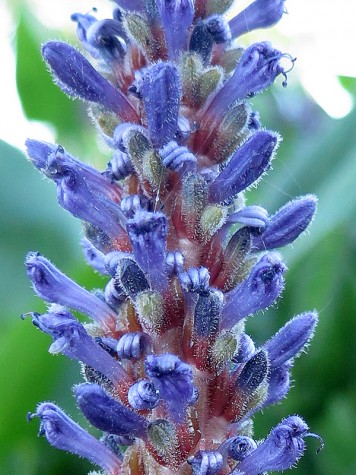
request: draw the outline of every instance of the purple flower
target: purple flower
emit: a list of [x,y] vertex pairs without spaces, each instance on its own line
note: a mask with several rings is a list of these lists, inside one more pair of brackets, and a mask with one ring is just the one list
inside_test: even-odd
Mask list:
[[291,468],[299,459],[303,455],[305,448],[305,443],[304,438],[308,436],[318,437],[313,434],[308,432],[309,429],[306,423],[298,416],[290,416],[284,420],[272,430],[268,437],[238,465],[237,470],[233,472],[237,474],[254,475],[258,475],[265,471],[281,471]]
[[47,313],[43,314],[34,313],[32,317],[32,321],[34,325],[44,332],[52,336],[54,341],[48,351],[53,354],[61,353],[72,359],[76,359],[88,365],[105,376],[114,383],[122,383],[125,379],[129,379],[128,375],[121,365],[96,343],[92,337],[90,337],[80,322],[74,318],[72,314],[64,308],[57,305],[52,305]]
[[244,363],[246,362],[255,354],[256,350],[255,345],[251,337],[245,333],[242,333],[240,337],[239,342],[238,351],[236,355],[234,356],[233,361],[237,363]]
[[241,191],[245,189],[258,180],[265,171],[269,168],[273,155],[278,143],[278,135],[272,132],[266,131],[257,131],[233,154],[228,164],[213,182],[209,185],[209,201],[213,203],[222,202],[236,195]]
[[91,191],[113,201],[119,201],[122,195],[122,190],[118,185],[110,183],[99,171],[70,155],[61,145],[44,142],[40,142],[32,139],[27,139],[25,143],[29,157],[36,167],[48,177],[57,183],[68,173],[72,170],[81,174]]
[[286,73],[280,63],[281,58],[284,56],[281,52],[273,48],[271,44],[267,42],[262,42],[253,44],[245,50],[232,76],[223,86],[216,95],[205,112],[204,117],[218,119],[230,105],[237,101],[243,100],[248,96],[259,92],[265,89],[271,85],[279,74],[285,75]]
[[78,406],[92,425],[106,432],[117,435],[132,436],[142,438],[146,438],[148,423],[145,418],[139,415],[108,395],[98,384],[82,384],[75,387],[74,390]]
[[147,355],[145,362],[145,368],[147,376],[151,379],[158,390],[161,398],[165,400],[168,408],[173,419],[179,421],[183,419],[185,410],[192,398],[194,393],[193,376],[192,371],[189,365],[181,361],[177,356],[170,354],[164,354],[160,355]]
[[108,19],[99,21],[95,19],[92,15],[75,13],[71,17],[72,20],[77,22],[77,36],[86,50],[96,59],[101,59],[110,63],[122,60],[126,52],[126,45],[124,41],[121,37],[125,35],[121,22],[112,19]]
[[147,380],[140,380],[132,385],[129,389],[128,394],[128,402],[134,409],[139,410],[152,409],[158,405],[159,401],[159,392],[151,381]]
[[48,402],[39,405],[35,413],[27,415],[30,420],[37,416],[41,421],[40,426],[39,435],[45,435],[49,443],[56,448],[62,450],[72,453],[85,458],[110,473],[114,473],[121,465],[121,460],[109,449],[101,442],[95,438],[77,424],[70,418],[56,405]]
[[62,147],[29,140],[26,143],[29,154],[38,168],[57,184],[57,198],[60,205],[74,216],[90,223],[107,233],[110,237],[117,238],[123,231],[123,226],[126,221],[119,206],[115,203],[121,196],[121,190],[115,185],[111,187],[109,181],[96,170],[80,162],[64,152]]
[[157,7],[160,15],[163,28],[165,35],[169,58],[172,59],[177,57],[181,51],[185,50],[187,46],[187,37],[186,33],[192,22],[194,15],[194,0],[157,0]]
[[178,250],[170,252],[167,252],[166,257],[166,271],[168,275],[173,275],[173,274],[177,275],[183,272],[184,257],[183,254]]
[[88,263],[97,271],[102,274],[108,274],[105,265],[105,258],[104,254],[100,251],[86,238],[82,238],[80,243],[81,243],[83,249],[84,255]]
[[54,303],[70,307],[83,313],[88,315],[97,322],[106,326],[107,323],[115,321],[116,315],[108,305],[94,295],[84,289],[62,273],[49,261],[38,253],[34,252],[30,252],[27,256],[25,262],[28,276],[32,282],[35,292],[47,302]]
[[276,367],[272,366],[269,373],[268,384],[268,390],[266,399],[263,402],[263,407],[270,405],[275,404],[281,401],[287,394],[290,388],[290,372],[291,364],[288,362]]
[[[70,155],[62,146],[30,139],[26,141],[29,158],[41,173],[55,182],[59,204],[83,222],[85,235],[82,244],[87,262],[107,278],[102,287],[90,293],[71,280],[38,253],[29,253],[25,264],[36,294],[52,304],[44,314],[31,313],[34,325],[54,339],[48,351],[80,361],[85,382],[74,389],[79,409],[93,426],[104,432],[99,443],[52,404],[44,402],[33,416],[41,418],[41,429],[52,445],[87,458],[100,466],[106,475],[182,473],[197,475],[253,475],[290,468],[303,454],[306,436],[317,437],[297,415],[284,419],[261,443],[252,440],[252,415],[282,400],[288,392],[294,359],[306,348],[317,323],[316,311],[296,316],[259,348],[245,329],[245,318],[271,306],[282,294],[286,267],[278,253],[257,253],[291,244],[309,225],[316,209],[316,198],[311,195],[293,200],[272,216],[262,207],[249,202],[245,192],[269,170],[279,141],[279,134],[263,128],[257,111],[253,111],[247,100],[267,87],[281,74],[286,85],[286,72],[281,59],[295,60],[264,42],[256,43],[242,50],[229,42],[252,28],[263,28],[277,22],[284,12],[284,0],[257,0],[229,22],[223,14],[232,4],[232,0],[116,0],[112,18],[98,19],[91,13],[73,13],[78,39],[91,57],[92,64],[72,46],[54,40],[43,45],[42,53],[58,86],[70,96],[89,102],[91,117],[111,151],[106,169],[101,172]],[[95,321],[82,325],[65,307],[85,313]]]
[[237,37],[256,29],[270,27],[277,23],[281,18],[285,10],[284,4],[286,0],[256,0],[230,21],[229,24],[232,36]]
[[146,272],[152,289],[163,290],[167,284],[167,277],[165,273],[165,256],[167,229],[167,221],[164,214],[157,212],[153,213],[144,211],[138,211],[133,218],[127,221],[127,231],[132,245],[135,258],[140,267]]
[[115,113],[123,120],[136,122],[137,115],[134,109],[125,96],[117,89],[116,89],[94,69],[91,65],[76,49],[65,43],[56,41],[52,41],[45,44],[42,48],[42,55],[50,68],[56,83],[67,95],[74,97],[78,97],[83,100],[100,104],[107,109]]
[[262,346],[268,353],[270,363],[272,367],[277,367],[294,357],[305,347],[312,337],[316,326],[318,317],[316,312],[309,312],[297,316],[292,319],[282,328],[267,342]]
[[259,206],[253,205],[251,206],[247,206],[232,214],[228,217],[227,222],[228,224],[233,223],[239,223],[253,228],[257,228],[260,230],[265,228],[269,221],[269,217],[267,211],[263,208]]
[[313,195],[308,195],[291,201],[284,206],[271,217],[267,226],[261,234],[253,237],[253,249],[258,251],[272,249],[284,246],[291,243],[301,235],[307,228],[311,222],[316,212],[317,198]]
[[134,172],[134,167],[130,158],[128,154],[121,150],[116,150],[112,158],[108,163],[107,169],[102,173],[112,182],[115,180],[119,181],[127,177]]
[[222,309],[221,324],[221,328],[230,328],[243,318],[265,308],[269,307],[278,297],[282,291],[284,286],[284,280],[283,275],[286,269],[278,254],[271,253],[263,256],[257,263],[252,270],[248,278],[234,289],[226,294],[226,302]]
[[150,349],[151,345],[151,341],[150,336],[146,334],[141,332],[128,332],[121,336],[117,344],[116,350],[119,358],[124,359],[137,359],[143,356]]
[[236,436],[224,442],[223,446],[219,448],[219,451],[225,453],[223,452],[227,451],[228,456],[237,461],[240,462],[249,455],[249,453],[256,449],[257,445],[255,441],[251,438],[246,436]]
[[142,98],[146,114],[151,140],[153,144],[156,148],[161,148],[174,138],[176,132],[178,127],[178,116],[181,92],[180,82],[178,72],[176,68],[173,64],[160,62],[144,70],[139,89],[139,93]]
[[159,152],[165,167],[178,172],[184,172],[196,169],[196,164],[197,160],[194,154],[189,151],[187,147],[183,146],[178,146],[177,142],[173,141],[169,141]]
[[122,8],[129,11],[135,11],[139,12],[144,11],[144,0],[114,0],[117,5]]

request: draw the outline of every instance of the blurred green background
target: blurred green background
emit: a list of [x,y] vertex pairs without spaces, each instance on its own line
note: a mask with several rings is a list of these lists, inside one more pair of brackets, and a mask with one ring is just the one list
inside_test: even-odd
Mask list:
[[[356,434],[356,279],[356,190],[356,109],[339,121],[331,119],[309,98],[295,78],[286,90],[277,85],[268,92],[254,99],[253,106],[260,111],[263,125],[280,132],[284,139],[274,163],[274,168],[259,187],[248,194],[248,202],[264,205],[271,213],[291,198],[306,193],[316,193],[320,199],[318,215],[309,232],[290,247],[282,251],[290,268],[285,293],[277,308],[255,317],[248,324],[248,329],[260,344],[295,314],[315,308],[320,312],[320,323],[308,353],[296,361],[293,373],[294,384],[286,400],[256,417],[256,436],[261,438],[286,415],[296,413],[304,416],[312,430],[324,437],[325,449],[316,456],[317,442],[309,438],[306,455],[292,473],[319,475],[352,475],[356,473],[356,459],[354,445]],[[38,402],[48,400],[57,402],[77,420],[81,420],[71,395],[71,385],[80,381],[79,366],[61,356],[55,357],[48,355],[49,338],[35,329],[29,320],[20,321],[19,314],[30,311],[43,311],[45,306],[32,292],[22,263],[28,250],[39,250],[66,273],[89,289],[103,286],[105,282],[86,265],[79,246],[80,225],[57,205],[54,186],[41,178],[19,150],[0,140],[0,198],[2,213],[0,224],[1,307],[2,329],[0,336],[0,374],[2,379],[0,393],[0,472],[9,475],[85,474],[90,470],[89,464],[51,448],[44,438],[36,438],[37,421],[26,423],[26,413],[33,410]],[[107,159],[96,141],[83,104],[68,100],[53,84],[39,55],[40,43],[49,38],[65,38],[67,34],[47,30],[22,2],[13,2],[12,12],[16,21],[17,86],[24,112],[28,118],[49,123],[54,127],[58,141],[74,154],[103,168]],[[340,81],[353,96],[356,91],[356,79],[343,76]]]

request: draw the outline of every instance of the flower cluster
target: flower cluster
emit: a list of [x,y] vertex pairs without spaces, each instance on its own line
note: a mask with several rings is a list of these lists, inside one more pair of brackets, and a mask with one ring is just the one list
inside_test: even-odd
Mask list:
[[[55,182],[59,204],[83,222],[84,236],[82,243],[86,260],[108,280],[103,291],[88,292],[37,252],[30,252],[26,259],[27,272],[36,294],[50,304],[45,314],[31,313],[33,324],[54,339],[48,351],[80,361],[85,382],[73,388],[78,407],[91,424],[104,432],[99,441],[51,402],[42,402],[28,419],[40,418],[40,431],[53,446],[87,458],[109,475],[130,474],[254,475],[291,468],[303,455],[307,435],[317,437],[297,414],[283,419],[262,442],[253,440],[252,416],[260,410],[283,399],[289,390],[291,369],[295,358],[306,348],[318,321],[314,310],[294,317],[276,334],[258,348],[245,330],[245,318],[276,303],[283,289],[286,266],[276,249],[292,243],[307,227],[315,214],[316,198],[310,194],[291,201],[272,215],[258,205],[246,205],[245,190],[254,185],[270,167],[280,139],[277,133],[262,128],[258,114],[252,110],[247,99],[271,85],[279,74],[287,81],[281,59],[287,56],[264,41],[244,49],[235,46],[234,40],[249,30],[271,26],[283,16],[285,0],[256,0],[228,23],[223,15],[233,0],[117,0],[111,19],[98,20],[93,14],[72,14],[86,57],[69,44],[53,40],[44,45],[41,52],[58,86],[68,95],[86,101],[99,131],[113,153],[106,169],[101,172],[70,155],[62,146],[29,139],[26,144],[30,160],[44,175]],[[68,309],[80,312],[91,318],[90,323],[81,323]]]

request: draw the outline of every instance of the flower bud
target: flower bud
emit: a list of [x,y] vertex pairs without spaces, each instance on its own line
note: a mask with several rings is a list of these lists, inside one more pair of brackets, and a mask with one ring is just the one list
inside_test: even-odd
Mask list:
[[140,322],[144,329],[150,333],[159,333],[161,327],[164,322],[164,302],[163,298],[161,294],[155,291],[151,290],[147,290],[139,293],[135,299],[135,308],[138,314]]
[[123,258],[119,260],[116,269],[115,280],[119,286],[121,286],[125,292],[130,298],[135,299],[139,293],[149,289],[149,285],[145,276],[145,275],[137,264],[133,259],[127,258]]
[[206,293],[200,294],[196,303],[194,314],[194,334],[207,338],[216,334],[218,330],[220,313],[223,303],[223,296],[222,292],[216,289],[211,289]]
[[165,145],[159,152],[165,167],[177,172],[185,172],[189,170],[194,170],[196,167],[197,158],[184,146],[178,146],[177,142],[171,141]]
[[269,167],[278,143],[278,135],[272,132],[263,130],[264,131],[258,131],[249,138],[232,156],[228,164],[214,181],[209,185],[209,201],[215,203],[220,203],[235,196],[241,191],[247,188],[262,176],[262,175]]
[[215,475],[220,471],[223,466],[223,458],[220,452],[216,451],[207,451],[203,450],[205,451],[200,451],[193,457],[188,458],[187,462],[191,465],[193,475]]
[[119,181],[129,176],[134,172],[134,168],[132,163],[128,154],[120,150],[116,150],[112,159],[108,163],[107,169],[103,172],[108,179],[112,181],[116,180]]
[[316,312],[309,312],[294,317],[269,340],[263,345],[263,349],[268,352],[269,360],[272,368],[277,367],[294,357],[306,346],[312,337],[317,323],[318,317]]
[[194,0],[156,0],[157,6],[159,11],[165,35],[169,58],[172,59],[176,58],[180,52],[186,49],[186,36],[187,30],[192,23],[194,15]]
[[256,0],[230,21],[229,24],[232,36],[235,38],[256,29],[269,27],[274,25],[280,20],[285,10],[284,4],[285,0]]
[[238,390],[251,396],[258,387],[263,383],[267,376],[269,366],[266,352],[262,351],[258,351],[251,359],[247,361],[244,367],[241,372],[238,376],[236,382],[236,387]]
[[313,195],[308,195],[291,201],[284,206],[272,216],[263,232],[259,235],[254,236],[252,249],[258,251],[272,249],[284,246],[291,243],[296,239],[304,232],[311,222],[316,212],[317,198]]
[[164,214],[159,212],[154,212],[139,211],[132,218],[127,221],[127,231],[132,245],[135,258],[138,264],[148,277],[151,288],[160,291],[166,288],[167,284],[167,277],[165,273],[165,256],[167,229],[167,220]]
[[105,392],[98,384],[89,384],[85,383],[75,387],[74,390],[78,406],[89,421],[94,426],[103,431],[118,435],[127,435],[141,438],[146,436],[147,432],[148,422],[144,418],[109,396]]
[[283,275],[286,269],[286,267],[277,254],[271,253],[263,256],[254,267],[247,279],[225,295],[226,302],[222,310],[221,328],[230,328],[240,320],[245,317],[269,306],[276,300],[282,291],[284,286],[284,280]]
[[144,410],[151,409],[155,408],[158,404],[159,400],[159,392],[151,381],[147,380],[140,380],[132,385],[129,389],[128,394],[128,402],[134,409],[139,410]]
[[181,92],[180,82],[178,72],[174,64],[162,62],[149,67],[144,70],[140,92],[145,110],[151,140],[155,148],[161,148],[174,138],[178,125],[178,116]]
[[187,272],[183,272],[179,274],[179,279],[182,287],[185,291],[195,293],[201,294],[205,294],[208,292],[210,275],[208,269],[204,267],[200,267],[198,268],[188,268]]
[[119,340],[117,344],[116,349],[118,355],[120,359],[137,359],[142,357],[147,351],[151,346],[151,341],[150,337],[146,334],[142,332],[129,332],[122,335]]
[[79,98],[86,101],[97,103],[114,112],[123,120],[128,121],[137,122],[138,118],[135,111],[127,99],[119,90],[115,88],[94,69],[91,65],[76,49],[65,43],[54,41],[49,41],[42,48],[42,55],[50,68],[56,83],[63,91],[70,96]]
[[207,199],[208,185],[202,174],[192,173],[187,175],[183,178],[182,191],[182,216],[187,230],[188,236],[192,238],[197,236],[200,230],[199,228],[201,213],[202,215],[203,210],[207,204]]
[[178,250],[172,252],[168,252],[166,255],[166,271],[168,275],[177,275],[183,272],[184,262],[184,257],[182,253]]

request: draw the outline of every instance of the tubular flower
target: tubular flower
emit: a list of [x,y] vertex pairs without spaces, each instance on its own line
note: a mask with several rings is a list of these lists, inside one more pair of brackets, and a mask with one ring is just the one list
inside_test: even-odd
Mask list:
[[[277,132],[264,129],[257,111],[252,111],[247,99],[272,85],[278,75],[287,76],[280,59],[287,56],[265,41],[251,45],[244,52],[230,42],[251,29],[269,27],[283,17],[284,0],[257,0],[229,22],[224,15],[233,0],[116,0],[112,18],[97,19],[95,14],[73,13],[78,38],[86,53],[60,41],[51,41],[42,46],[42,54],[57,85],[69,96],[88,102],[91,115],[112,152],[106,169],[98,170],[75,158],[60,145],[30,139],[26,141],[28,156],[36,168],[55,183],[59,205],[83,222],[84,236],[81,241],[86,261],[107,280],[102,291],[90,292],[69,278],[38,252],[29,252],[25,264],[35,293],[50,305],[44,314],[30,312],[34,326],[52,338],[48,351],[80,361],[84,382],[73,388],[78,407],[91,424],[103,433],[100,441],[85,431],[54,404],[44,401],[28,419],[40,418],[40,431],[54,447],[85,457],[108,475],[190,475],[250,475],[289,469],[303,456],[306,436],[316,436],[298,415],[287,417],[262,441],[253,440],[252,417],[256,412],[282,400],[289,391],[292,366],[312,338],[317,321],[317,312],[307,312],[290,319],[275,335],[258,347],[245,329],[245,319],[278,302],[284,288],[287,267],[277,249],[291,243],[305,231],[315,215],[317,199],[311,194],[291,201],[273,215],[259,205],[246,203],[245,194],[269,170],[280,139]],[[70,310],[84,314],[90,320],[82,324]]]

